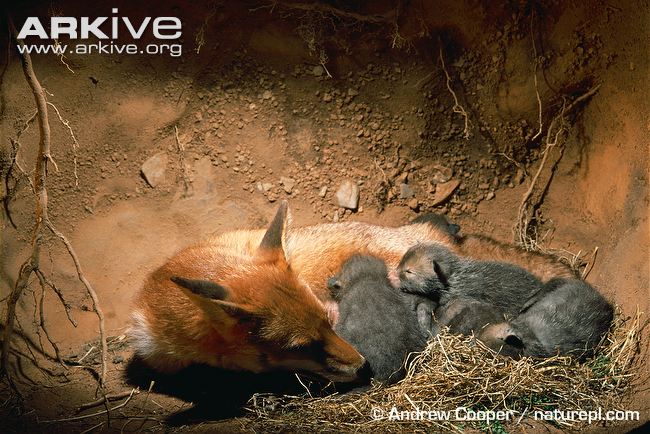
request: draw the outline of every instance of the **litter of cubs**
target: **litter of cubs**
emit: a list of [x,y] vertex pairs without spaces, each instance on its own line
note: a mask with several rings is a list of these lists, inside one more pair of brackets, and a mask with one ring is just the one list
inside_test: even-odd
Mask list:
[[[287,202],[282,203],[267,230],[244,230],[221,234],[182,251],[149,276],[136,300],[131,333],[138,357],[155,370],[169,374],[194,364],[258,373],[279,370],[315,375],[331,382],[361,385],[351,392],[315,398],[256,395],[248,405],[259,421],[297,427],[370,428],[382,423],[382,418],[369,419],[370,411],[377,406],[422,410],[463,406],[474,410],[504,408],[515,411],[571,404],[580,408],[605,405],[630,384],[629,371],[638,343],[639,317],[623,319],[596,289],[580,279],[569,267],[549,255],[527,251],[480,235],[462,235],[458,226],[435,214],[392,228],[360,223],[338,223],[292,228]],[[450,422],[428,421],[440,427]]]

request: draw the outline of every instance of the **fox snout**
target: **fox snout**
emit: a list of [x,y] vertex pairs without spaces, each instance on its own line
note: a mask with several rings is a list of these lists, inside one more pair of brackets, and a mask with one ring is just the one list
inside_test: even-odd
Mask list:
[[331,381],[342,382],[348,382],[358,380],[366,362],[365,358],[350,344],[337,335],[332,330],[324,350],[326,354],[325,369],[319,373]]

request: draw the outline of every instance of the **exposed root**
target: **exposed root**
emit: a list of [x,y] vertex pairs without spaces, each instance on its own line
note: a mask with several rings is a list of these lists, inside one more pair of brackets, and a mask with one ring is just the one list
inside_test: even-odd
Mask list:
[[584,280],[586,279],[593,268],[594,265],[596,260],[598,251],[598,247],[596,246],[591,257],[591,258],[586,265],[580,277]]
[[[568,132],[567,121],[566,116],[580,103],[594,95],[601,86],[597,85],[570,103],[564,98],[562,107],[558,114],[553,118],[546,132],[544,147],[542,154],[542,158],[528,188],[524,194],[518,210],[517,220],[514,228],[515,240],[514,241],[531,251],[533,242],[530,236],[530,227],[535,209],[539,206],[539,201],[531,202],[531,198],[536,190],[538,180],[544,169],[550,153],[556,147],[560,149],[559,157],[556,161],[551,171],[553,171],[562,155],[564,145],[562,141]],[[551,179],[550,175],[545,185],[540,188],[541,191],[545,191]]]
[[[114,401],[122,399],[127,398],[135,392],[132,389],[131,391],[127,391],[119,393],[109,394],[105,395],[105,396],[90,402],[80,405],[77,410],[79,412],[102,405],[106,403],[106,401]],[[136,391],[135,393],[140,393]]]
[[67,70],[73,74],[75,74],[75,73],[67,62],[66,57],[60,49],[61,45],[58,39],[54,39],[55,50],[54,51],[59,59],[60,62],[65,66]]
[[52,103],[48,101],[47,104],[52,107],[55,111],[61,123],[67,128],[70,135],[72,139],[73,157],[73,172],[75,180],[75,187],[79,186],[79,180],[77,170],[78,163],[77,158],[77,152],[79,145],[73,130],[68,120],[64,119],[61,115],[57,107]]
[[103,385],[105,381],[107,370],[107,356],[108,352],[107,347],[105,327],[105,321],[102,309],[101,309],[97,295],[90,283],[83,272],[78,258],[75,251],[67,238],[62,233],[57,230],[48,218],[46,221],[47,226],[52,232],[57,237],[63,242],[68,252],[74,263],[78,279],[81,281],[92,301],[94,311],[98,317],[101,348],[101,367],[100,384]]
[[181,171],[183,183],[184,190],[183,197],[187,196],[189,191],[189,179],[187,173],[187,169],[185,161],[185,148],[183,144],[180,139],[177,126],[175,124],[174,129],[175,137],[179,153],[179,162],[181,167]]
[[390,36],[391,44],[391,48],[396,49],[402,49],[410,46],[409,41],[400,34],[399,29],[397,22],[393,23],[393,30]]
[[[2,199],[4,213],[12,227],[17,228],[12,216],[10,208],[10,203],[15,194],[18,184],[21,179],[27,179],[33,193],[35,189],[31,179],[21,164],[19,154],[21,146],[19,140],[23,133],[27,131],[33,122],[36,120],[37,112],[35,112],[29,119],[25,121],[24,125],[17,133],[15,138],[10,138],[11,146],[11,151],[8,164],[3,178],[4,188]],[[17,176],[14,171],[18,172]]]
[[[109,413],[122,408],[126,406],[130,402],[134,395],[134,394],[139,393],[139,389],[133,388],[129,394],[126,398],[124,402],[115,406],[95,413],[66,418],[49,420],[40,421],[40,423],[49,423],[68,422],[81,420],[109,414]],[[105,398],[102,398],[102,402],[104,402]],[[106,398],[109,396],[106,394]]]
[[316,12],[324,16],[329,15],[345,19],[349,19],[360,22],[378,24],[392,23],[397,13],[397,9],[384,14],[366,15],[358,13],[347,11],[331,6],[328,4],[319,2],[309,3],[297,3],[291,2],[273,1],[272,3],[249,10],[254,11],[266,8],[272,13],[277,5],[284,8],[309,12]]
[[537,70],[539,61],[537,50],[533,25],[534,21],[534,11],[531,12],[530,31],[534,56],[533,67],[533,75],[536,97],[538,105],[538,118],[539,128],[536,134],[531,138],[532,142],[542,135],[543,131],[543,110],[541,97],[539,91],[537,74]]
[[441,66],[446,78],[446,86],[448,90],[452,96],[454,101],[454,105],[452,108],[452,112],[459,114],[463,117],[464,121],[464,125],[463,136],[466,140],[470,138],[471,134],[470,132],[471,124],[469,117],[465,109],[460,104],[456,94],[451,86],[451,79],[450,75],[447,70],[444,60],[442,47],[442,43],[440,43],[439,58]]
[[[40,282],[42,293],[38,307],[39,319],[35,325],[39,330],[43,332],[55,351],[57,360],[63,364],[58,348],[51,338],[45,325],[43,299],[47,288],[52,288],[61,301],[66,306],[61,293],[46,279],[40,268],[40,257],[44,233],[47,229],[63,242],[75,265],[79,279],[84,285],[93,302],[93,308],[99,319],[100,337],[102,344],[102,367],[99,385],[103,387],[106,375],[106,358],[107,350],[104,326],[104,318],[95,292],[83,273],[77,256],[68,239],[54,227],[48,216],[48,199],[47,184],[48,166],[50,162],[56,169],[56,164],[51,156],[51,136],[48,112],[48,103],[46,99],[46,92],[35,75],[29,53],[23,51],[20,55],[24,75],[32,91],[37,108],[36,117],[39,128],[39,142],[34,174],[35,214],[35,224],[32,231],[30,255],[22,264],[16,281],[7,300],[7,310],[2,343],[2,354],[0,360],[0,377],[4,377],[16,392],[18,392],[8,372],[9,356],[13,351],[11,343],[17,321],[16,305],[30,284],[30,276],[35,275]],[[17,32],[11,18],[8,17],[8,23],[14,42],[20,46],[25,45],[17,37]],[[65,123],[55,107],[60,119]]]
[[61,365],[65,367],[61,355],[59,348],[55,341],[51,337],[45,323],[45,314],[44,303],[47,286],[44,276],[39,268],[34,271],[39,281],[41,289],[40,299],[38,303],[38,309],[34,308],[35,314],[38,310],[38,321],[35,321],[37,334],[39,338],[39,342],[41,345],[41,349],[44,351],[42,343],[40,331],[42,330],[55,352],[55,356]]
[[201,25],[197,31],[195,35],[195,52],[199,55],[201,48],[206,44],[205,35],[206,30],[208,27],[209,21],[213,18],[217,11],[218,7],[220,7],[221,3],[215,1],[211,5],[207,14]]

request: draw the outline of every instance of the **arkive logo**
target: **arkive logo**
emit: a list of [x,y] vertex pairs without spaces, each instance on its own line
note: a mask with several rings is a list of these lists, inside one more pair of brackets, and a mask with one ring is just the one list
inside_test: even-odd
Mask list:
[[[42,39],[58,39],[65,35],[70,39],[79,39],[84,40],[93,37],[103,40],[108,39],[116,40],[120,37],[129,35],[135,40],[141,39],[144,34],[150,31],[155,39],[166,40],[178,39],[182,34],[182,25],[180,19],[176,17],[146,17],[140,22],[134,22],[127,16],[98,17],[93,19],[89,17],[74,17],[56,16],[50,18],[50,32],[46,31],[45,27],[38,17],[28,17],[18,34],[18,39],[24,39],[30,36],[36,36]],[[118,14],[118,8],[112,8],[112,14]]]
[[[63,59],[67,54],[76,54],[83,55],[92,54],[135,55],[146,54],[150,55],[163,54],[179,58],[182,54],[182,44],[172,41],[180,39],[182,32],[182,25],[179,18],[170,16],[154,17],[147,16],[140,20],[118,15],[118,8],[112,8],[113,17],[82,17],[56,16],[49,18],[49,33],[39,17],[28,17],[17,36],[21,42],[17,48],[21,53],[54,54]],[[141,40],[145,35],[153,37],[156,42],[140,46],[135,43]],[[35,37],[39,38],[39,43],[21,43],[28,38],[32,39]],[[89,42],[93,38],[97,42]],[[146,40],[153,40],[148,36]]]

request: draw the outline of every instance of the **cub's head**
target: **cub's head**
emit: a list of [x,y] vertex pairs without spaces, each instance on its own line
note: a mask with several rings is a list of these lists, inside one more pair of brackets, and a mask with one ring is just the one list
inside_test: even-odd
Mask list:
[[328,280],[328,288],[333,297],[336,301],[340,301],[345,292],[359,281],[365,281],[378,282],[379,285],[388,284],[388,270],[384,261],[376,257],[362,254],[355,254],[343,263],[339,272]]
[[229,333],[237,335],[236,348],[238,354],[247,354],[254,360],[252,367],[250,361],[237,366],[236,356],[232,362],[236,368],[260,371],[283,369],[312,372],[333,381],[352,381],[357,379],[357,372],[364,364],[365,360],[353,347],[334,332],[330,323],[326,307],[296,275],[288,262],[284,248],[288,216],[287,202],[283,202],[255,252],[249,257],[219,256],[218,247],[211,247],[214,261],[220,264],[202,277],[176,275],[169,277],[214,321],[216,329],[226,323],[230,324]]
[[399,286],[404,292],[434,295],[440,291],[445,290],[448,285],[448,280],[456,267],[457,261],[457,257],[448,249],[442,245],[431,243],[422,243],[414,246],[409,249],[402,258],[398,266],[397,271],[399,278]]
[[[512,325],[506,322],[490,324],[482,329],[477,337],[488,347],[502,355],[509,356],[515,358],[520,358],[524,353],[525,349],[525,345],[520,332],[516,331]],[[537,340],[535,338],[525,339],[530,343]]]

